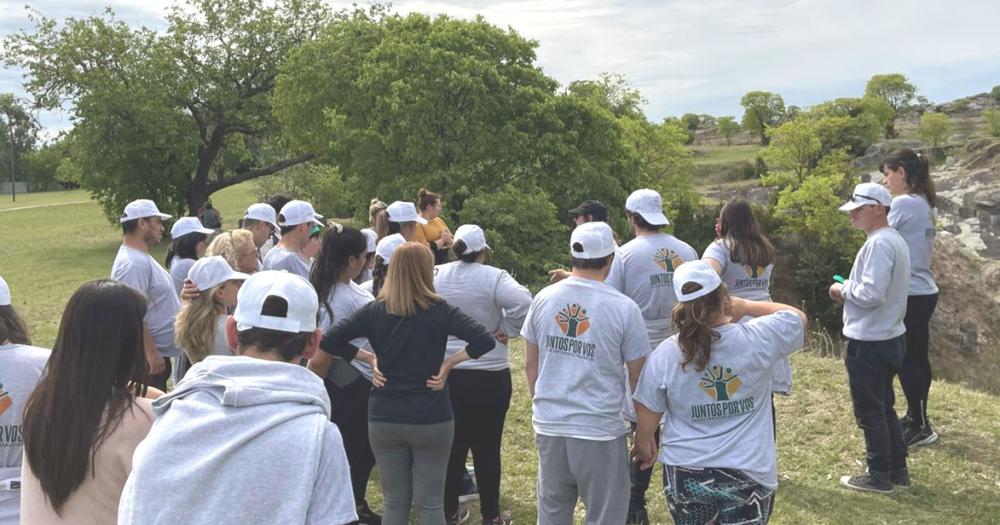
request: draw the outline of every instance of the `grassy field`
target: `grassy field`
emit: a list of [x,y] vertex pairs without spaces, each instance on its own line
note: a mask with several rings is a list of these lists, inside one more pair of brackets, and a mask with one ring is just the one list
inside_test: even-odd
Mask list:
[[[936,382],[933,389],[931,415],[942,440],[937,444],[915,450],[909,460],[915,487],[889,496],[859,494],[838,488],[839,475],[863,471],[863,439],[853,420],[843,363],[806,352],[794,356],[795,394],[777,399],[779,475],[780,481],[773,524],[845,524],[860,523],[975,524],[1000,523],[1000,398],[952,384]],[[20,196],[15,206],[0,203],[0,272],[13,288],[14,304],[27,320],[36,344],[47,346],[53,342],[62,308],[73,290],[87,280],[107,276],[120,240],[120,232],[108,223],[94,203],[54,205],[88,200],[83,191]],[[523,345],[513,344],[514,396],[504,438],[504,470],[502,508],[511,510],[518,524],[535,522],[534,502],[537,460],[530,420],[531,414],[523,370]],[[253,196],[249,186],[240,186],[215,194],[212,199],[225,218],[226,227],[232,227]],[[656,523],[671,523],[661,492],[660,470],[658,466],[648,495],[651,518]],[[373,480],[370,499],[378,509],[379,493]],[[165,245],[155,255],[161,260]],[[42,207],[3,211],[26,206]]]
[[752,161],[755,157],[763,148],[761,145],[734,145],[732,146],[695,146],[691,147],[692,155],[692,159],[695,165],[711,165],[726,164],[744,161]]

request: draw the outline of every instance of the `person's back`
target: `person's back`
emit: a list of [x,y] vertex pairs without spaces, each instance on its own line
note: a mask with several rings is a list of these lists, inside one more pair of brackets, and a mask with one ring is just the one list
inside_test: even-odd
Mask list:
[[15,488],[20,479],[23,451],[23,443],[20,430],[25,402],[40,378],[50,354],[49,350],[21,344],[0,344],[0,525],[15,525],[19,522],[20,508],[20,491]]
[[311,269],[311,264],[300,253],[291,251],[280,245],[276,245],[268,251],[263,260],[263,270],[286,271],[307,278]]

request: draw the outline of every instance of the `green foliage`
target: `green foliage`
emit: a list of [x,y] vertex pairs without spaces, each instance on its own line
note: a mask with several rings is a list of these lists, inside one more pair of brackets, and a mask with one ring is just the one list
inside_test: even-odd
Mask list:
[[822,146],[822,156],[838,149],[848,149],[853,156],[863,155],[868,147],[878,139],[882,130],[891,118],[892,110],[884,100],[869,96],[863,98],[840,98],[819,104],[809,111],[808,116],[818,120],[818,131]]
[[688,134],[687,144],[694,142],[695,134],[701,123],[700,118],[697,114],[690,113],[686,113],[680,118],[680,122],[686,127]]
[[300,165],[288,169],[279,174],[263,177],[254,181],[254,192],[258,202],[265,201],[277,194],[283,194],[293,198],[308,200],[320,214],[328,218],[350,218],[355,212],[355,203],[362,198],[350,191],[349,185],[345,184],[336,168],[329,165]]
[[929,144],[936,150],[947,141],[953,130],[953,126],[950,117],[943,113],[925,113],[922,117],[920,122],[919,133],[922,139]]
[[990,93],[991,96],[996,103],[1000,103],[1000,85],[993,87]]
[[141,197],[152,198],[166,211],[180,215],[198,208],[211,193],[237,183],[275,172],[312,158],[307,154],[282,160],[273,149],[278,127],[271,115],[270,98],[278,65],[292,48],[311,37],[329,16],[329,12],[319,0],[283,0],[274,4],[258,0],[188,0],[168,10],[166,31],[160,34],[144,28],[132,29],[107,10],[103,16],[65,20],[62,24],[34,13],[29,16],[35,25],[33,33],[20,32],[5,39],[5,62],[28,69],[27,89],[37,106],[52,108],[71,101],[75,120],[70,155],[78,168],[79,183],[99,200],[108,218],[114,222],[125,202]]
[[744,95],[741,100],[741,105],[745,110],[742,121],[742,127],[747,131],[758,135],[762,145],[767,145],[769,141],[768,129],[778,125],[785,116],[785,109],[784,102],[781,96],[773,93],[762,91],[753,91]]
[[576,96],[587,98],[603,107],[618,117],[633,117],[644,118],[640,107],[647,102],[638,90],[632,88],[624,76],[614,73],[600,73],[598,80],[580,80],[572,81],[567,88],[567,93]]
[[872,76],[866,85],[865,96],[878,98],[884,100],[892,110],[892,119],[887,123],[885,128],[886,138],[895,138],[894,121],[900,112],[908,108],[916,96],[917,87],[909,82],[903,74],[882,74]]
[[994,137],[1000,137],[1000,110],[996,109],[985,110],[983,114],[989,134]]
[[29,113],[24,103],[9,93],[1,93],[0,98],[0,129],[0,167],[0,180],[10,180],[11,169],[13,169],[16,182],[34,182],[32,173],[36,167],[32,162],[31,155],[36,143],[39,126],[34,116]]
[[804,178],[810,174],[818,161],[821,153],[822,144],[818,135],[819,125],[815,120],[806,118],[799,118],[787,122],[776,128],[769,129],[770,145],[762,152],[762,156],[770,167],[780,170],[790,170],[795,174],[798,184],[802,184]]
[[734,117],[730,116],[719,117],[717,124],[717,130],[719,134],[723,136],[726,140],[727,145],[731,145],[731,141],[732,137],[739,133],[741,129],[740,124],[735,121]]

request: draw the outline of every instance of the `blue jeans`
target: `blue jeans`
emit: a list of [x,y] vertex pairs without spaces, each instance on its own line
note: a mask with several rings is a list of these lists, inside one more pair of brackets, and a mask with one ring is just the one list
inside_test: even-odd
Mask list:
[[864,433],[869,471],[883,473],[906,467],[907,448],[903,440],[901,426],[894,408],[893,380],[899,371],[906,351],[905,336],[883,341],[860,341],[849,339],[845,361],[855,417],[858,425]]

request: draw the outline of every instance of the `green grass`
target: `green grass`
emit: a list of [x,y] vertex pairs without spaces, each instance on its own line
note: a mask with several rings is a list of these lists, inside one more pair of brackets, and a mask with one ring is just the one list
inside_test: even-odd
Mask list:
[[[778,431],[779,487],[772,524],[832,524],[873,523],[958,524],[997,523],[1000,517],[1000,398],[951,383],[935,382],[932,392],[931,416],[941,437],[939,443],[913,451],[909,459],[914,488],[887,496],[854,493],[837,487],[838,476],[862,472],[864,448],[861,431],[855,426],[842,362],[808,353],[794,355],[795,391],[791,397],[777,399]],[[120,233],[104,219],[95,203],[0,212],[0,272],[12,286],[15,306],[27,320],[37,345],[51,346],[63,306],[74,289],[87,280],[107,276],[120,240]],[[518,524],[535,522],[536,453],[531,425],[531,410],[523,370],[523,344],[512,344],[514,394],[504,434],[502,508],[512,511]],[[251,188],[245,185],[228,189],[212,196],[230,228],[253,198]],[[661,468],[657,466],[648,496],[651,519],[657,523],[671,523],[662,494]],[[18,204],[54,204],[87,198],[81,191],[19,196]],[[368,498],[375,508],[381,507],[376,477],[372,482]],[[582,521],[583,507],[579,506],[577,522]],[[161,259],[165,245],[154,255]],[[479,509],[473,508],[474,523]]]
[[761,145],[735,145],[731,146],[695,146],[691,147],[693,161],[696,166],[701,165],[713,165],[734,163],[744,161],[752,161],[763,148]]

